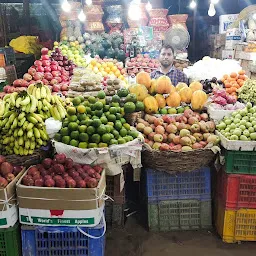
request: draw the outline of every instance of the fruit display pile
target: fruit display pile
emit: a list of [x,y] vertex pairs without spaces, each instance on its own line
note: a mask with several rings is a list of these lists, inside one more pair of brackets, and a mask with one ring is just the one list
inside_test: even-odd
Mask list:
[[93,34],[85,33],[83,36],[85,40],[85,44],[86,46],[85,51],[90,52],[92,57],[95,57],[97,54],[101,59],[108,58],[112,58],[122,62],[124,62],[125,58],[126,58],[124,50],[124,39],[122,34],[114,32],[109,35],[110,34],[104,33],[99,34],[91,33]]
[[256,140],[256,106],[252,107],[252,103],[247,103],[246,108],[233,112],[231,116],[227,117],[229,116],[224,117],[222,121],[216,126],[219,132],[223,135],[229,140],[254,141]]
[[8,184],[9,183],[22,171],[23,167],[19,166],[14,166],[10,163],[8,162],[4,156],[0,155],[0,188],[5,188]]
[[159,61],[156,59],[151,59],[148,54],[143,54],[145,55],[139,54],[136,57],[132,58],[126,62],[126,66],[128,74],[129,75],[134,76],[138,74],[139,72],[144,71],[148,73],[152,73],[151,72],[159,67]]
[[81,148],[89,148],[108,147],[109,145],[122,144],[133,140],[139,136],[138,132],[131,129],[129,125],[124,118],[124,110],[118,102],[113,102],[108,105],[106,104],[105,93],[100,91],[97,98],[90,95],[87,100],[80,96],[73,99],[73,107],[68,107],[67,109],[68,117],[63,120],[62,129],[55,135],[54,139],[65,144]]
[[247,79],[244,84],[238,91],[238,98],[244,101],[245,102],[251,102],[256,103],[256,80]]
[[122,62],[118,62],[117,60],[113,59],[100,59],[99,57],[95,57],[95,58],[91,60],[88,66],[88,68],[97,74],[101,74],[104,78],[107,77],[116,77],[123,81],[125,80],[126,70],[124,67]]
[[205,93],[210,94],[212,93],[213,89],[218,88],[216,89],[220,89],[223,88],[223,84],[222,80],[217,80],[217,78],[215,77],[211,78],[213,79],[208,79],[202,80],[199,82],[203,85],[203,89]]
[[0,115],[2,118],[0,122],[1,133],[0,136],[1,145],[0,146],[2,154],[9,154],[24,155],[33,154],[34,150],[41,147],[43,145],[47,145],[49,138],[46,131],[44,121],[46,118],[53,117],[57,120],[60,120],[66,116],[66,111],[61,100],[56,95],[52,96],[49,88],[41,83],[35,84],[37,85],[32,84],[29,86],[27,91],[20,92],[16,92],[6,95],[0,105]]
[[56,154],[53,159],[47,158],[43,160],[41,164],[38,164],[29,168],[26,174],[22,179],[22,184],[26,186],[48,187],[69,188],[96,188],[100,179],[103,168],[99,166],[95,166],[75,164],[72,159],[66,158],[65,154]]
[[54,42],[54,48],[52,53],[51,54],[57,51],[57,53],[61,54],[66,57],[68,58],[68,60],[73,62],[76,66],[81,67],[85,67],[87,66],[87,62],[85,58],[85,53],[80,43],[77,41],[70,42],[66,41],[61,41],[60,43],[58,42]]
[[187,151],[195,149],[199,149],[204,148],[207,144],[212,143],[213,145],[217,145],[219,141],[219,137],[214,134],[215,130],[215,125],[213,121],[209,121],[209,116],[205,113],[200,114],[189,109],[186,109],[182,115],[174,117],[172,117],[165,115],[160,118],[150,115],[146,115],[144,119],[139,119],[136,128],[139,131],[144,134],[145,142],[152,148],[157,150],[166,151],[172,150],[173,151]]
[[[202,110],[207,100],[207,95],[202,89],[202,84],[198,82],[192,82],[189,86],[184,83],[180,83],[175,87],[173,86],[169,77],[165,76],[160,76],[157,80],[151,79],[149,74],[145,72],[141,72],[137,74],[136,79],[137,84],[130,86],[129,89],[130,92],[136,94],[138,100],[143,102],[145,106],[145,112],[150,114],[154,114],[158,113],[167,114],[168,112],[173,114],[177,113],[180,108],[179,113],[183,112],[185,106],[188,105],[194,110]],[[167,110],[166,108],[171,108],[171,110]]]
[[237,97],[237,93],[238,89],[242,87],[247,79],[246,75],[245,77],[245,72],[246,71],[242,70],[237,73],[233,72],[229,75],[224,75],[222,79],[222,81],[226,89],[226,92],[231,95]]
[[[24,73],[23,79],[18,79],[13,82],[13,88],[27,88],[31,84],[42,82],[50,88],[52,92],[56,92],[63,91],[64,92],[68,90],[69,81],[71,76],[73,72],[73,68],[75,67],[73,63],[68,61],[67,58],[57,51],[52,53],[52,57],[48,55],[49,50],[46,48],[42,48],[41,52],[42,54],[40,60],[36,60],[33,66],[29,68],[28,73]],[[10,86],[3,89],[7,92],[10,93],[14,91],[19,91],[22,89],[16,90],[18,89],[10,89]]]
[[219,89],[215,88],[213,91],[213,96],[210,97],[210,101],[212,102],[210,105],[213,109],[218,110],[233,110],[242,109],[246,106],[235,99],[237,98],[233,96],[228,94],[225,90],[226,89]]

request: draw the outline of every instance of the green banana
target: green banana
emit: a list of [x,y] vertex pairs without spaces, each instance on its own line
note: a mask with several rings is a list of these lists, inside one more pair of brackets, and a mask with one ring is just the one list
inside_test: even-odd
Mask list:
[[43,85],[41,88],[41,97],[42,99],[46,98],[47,94],[45,86]]
[[47,107],[49,110],[51,108],[51,104],[45,99],[44,98],[42,102],[43,104],[43,105]]
[[31,113],[30,116],[34,118],[39,122],[43,122],[43,121],[42,117],[38,114],[34,113]]
[[35,86],[36,85],[33,84],[29,85],[28,90],[27,89],[28,94],[32,95],[33,91],[33,90]]
[[36,139],[40,139],[40,134],[39,130],[35,127],[33,129],[34,134],[36,138]]
[[27,133],[27,137],[30,138],[34,137],[33,136],[33,130],[29,130]]
[[10,97],[10,103],[13,105],[11,106],[15,106],[17,95],[18,97],[18,92],[13,92]]
[[26,149],[30,149],[30,140],[26,140],[25,143],[25,147]]
[[28,105],[26,105],[25,113],[26,111],[26,113],[30,113],[31,105],[31,103],[28,103]]
[[34,96],[30,95],[31,103],[30,113],[34,113],[36,111],[37,105],[37,100]]
[[12,134],[12,130],[16,128],[18,125],[18,120],[19,119],[15,118],[11,126],[11,130],[10,130]]
[[19,149],[15,146],[13,149],[15,154],[18,155],[19,155]]
[[36,93],[36,99],[39,99],[37,100],[41,99],[41,89],[39,88],[37,88]]
[[24,142],[24,141],[23,137],[19,137],[18,141],[19,145],[19,146],[23,146]]
[[26,120],[26,117],[22,117],[24,118],[22,119],[18,122],[18,126],[21,127],[23,126]]
[[43,143],[42,139],[38,138],[40,139],[35,140],[37,141],[37,144],[41,145],[39,146],[43,145]]
[[21,96],[20,98],[19,96],[16,100],[15,104],[16,108],[19,108],[20,106],[20,104],[22,100]]
[[37,124],[38,123],[37,119],[36,119],[29,114],[29,116],[28,114],[26,118],[30,123],[34,124]]
[[28,131],[33,130],[31,129],[35,126],[34,125],[33,123],[29,123],[26,129]]
[[38,100],[38,111],[39,111],[43,108],[43,104],[41,100]]
[[26,120],[22,127],[23,130],[26,130],[28,125],[29,125],[29,122],[27,121]]
[[21,112],[18,117],[18,120],[22,120],[25,116],[25,113],[23,112]]
[[16,129],[15,128],[13,135],[15,138],[18,137],[18,131],[20,130]]
[[59,112],[58,111],[57,107],[55,105],[53,108],[54,117],[53,115],[54,119],[59,120],[61,120],[61,117]]
[[40,133],[40,137],[43,139],[41,140],[47,141],[49,139],[48,134],[44,131],[40,129],[39,131]]
[[24,106],[29,104],[30,102],[30,98],[28,95],[26,96],[25,97],[20,103],[21,106]]
[[0,104],[0,116],[3,116],[5,112],[5,101],[2,101]]
[[19,138],[20,137],[23,136],[24,133],[22,128],[20,128],[17,134]]
[[36,145],[34,141],[33,140],[30,144],[30,149],[33,150],[35,149]]

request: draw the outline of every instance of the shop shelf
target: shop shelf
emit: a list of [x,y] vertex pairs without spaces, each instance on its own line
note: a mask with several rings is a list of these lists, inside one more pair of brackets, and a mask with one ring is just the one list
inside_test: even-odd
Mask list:
[[107,201],[105,205],[105,213],[107,226],[114,227],[122,227],[124,226],[125,216],[125,205],[123,204],[116,204],[113,202],[111,202]]
[[184,230],[192,230],[207,229],[212,227],[211,201],[187,200],[171,200],[169,201],[163,201],[154,203],[150,203],[147,205],[148,209],[148,226],[150,231],[161,231]]
[[256,176],[254,175],[226,174],[223,170],[218,173],[217,182],[217,196],[219,200],[223,202],[224,207],[227,209],[234,209],[234,210],[242,208],[251,208],[256,209]]
[[190,172],[185,172],[174,174],[169,174],[165,172],[158,171],[150,169],[145,169],[144,171],[146,187],[146,196],[149,202],[159,200],[186,199],[211,200],[211,179],[210,168],[206,167],[208,168],[204,168]]
[[12,227],[4,229],[0,229],[0,255],[3,256],[20,256],[21,254],[20,231],[20,227],[18,223],[17,223]]
[[117,174],[119,175],[111,176],[106,176],[106,195],[110,196],[113,200],[114,200],[115,204],[124,204],[125,202],[125,189],[124,187],[121,192],[120,189],[121,191],[120,184],[121,174]]
[[256,174],[256,151],[231,151],[225,150],[225,154],[226,170],[224,170],[228,173],[239,174]]
[[[105,244],[105,235],[99,239],[91,238],[83,234],[75,227],[59,227],[37,226],[28,226],[22,225],[21,229],[22,239],[22,252],[24,256],[32,255],[35,256],[50,256],[54,255],[67,256],[104,256]],[[99,225],[93,228],[88,228],[84,227],[80,228],[85,232],[92,236],[98,237],[102,235],[104,228],[103,223],[100,223]]]
[[226,210],[221,202],[219,202],[216,208],[215,219],[215,224],[218,234],[222,237],[223,242],[228,243],[234,243],[242,241],[256,241],[256,209],[248,209],[230,210]]

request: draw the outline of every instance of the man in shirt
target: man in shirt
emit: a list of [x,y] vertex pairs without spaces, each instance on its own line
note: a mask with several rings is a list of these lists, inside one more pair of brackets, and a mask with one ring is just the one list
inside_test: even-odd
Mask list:
[[154,71],[150,74],[152,79],[156,79],[164,75],[168,76],[171,80],[172,84],[175,86],[180,82],[182,82],[188,84],[188,79],[186,75],[181,71],[177,69],[173,66],[174,54],[174,49],[169,45],[165,45],[161,48],[159,57],[160,67],[159,69]]

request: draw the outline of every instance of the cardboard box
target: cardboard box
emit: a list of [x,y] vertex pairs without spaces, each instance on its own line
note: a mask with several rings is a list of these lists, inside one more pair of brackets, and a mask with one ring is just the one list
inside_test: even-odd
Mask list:
[[256,52],[246,52],[242,51],[240,54],[240,59],[245,60],[256,61]]
[[234,50],[237,44],[239,44],[241,41],[241,33],[239,29],[237,28],[233,28],[235,29],[228,29],[228,30],[226,34],[226,38],[225,49],[228,50]]
[[81,226],[94,227],[99,223],[103,213],[105,202],[104,197],[106,186],[105,170],[103,171],[97,188],[79,188],[33,187],[26,186],[21,184],[21,181],[26,172],[22,177],[17,184],[17,196],[19,204],[19,215],[20,223],[28,225],[34,225],[57,226],[63,225],[68,226]]
[[219,48],[220,47],[225,46],[226,36],[225,34],[217,34],[215,38],[215,48]]
[[0,228],[6,228],[14,226],[18,220],[18,211],[16,195],[16,184],[24,173],[26,169],[23,169],[23,171],[19,173],[20,174],[16,176],[14,180],[7,185],[6,188],[1,188],[0,191]]
[[219,18],[219,33],[221,34],[225,33],[228,29],[229,26],[238,18],[239,14],[228,14],[224,15],[220,15]]
[[223,50],[222,53],[222,57],[223,61],[225,59],[234,59],[235,55],[235,51],[233,50]]

